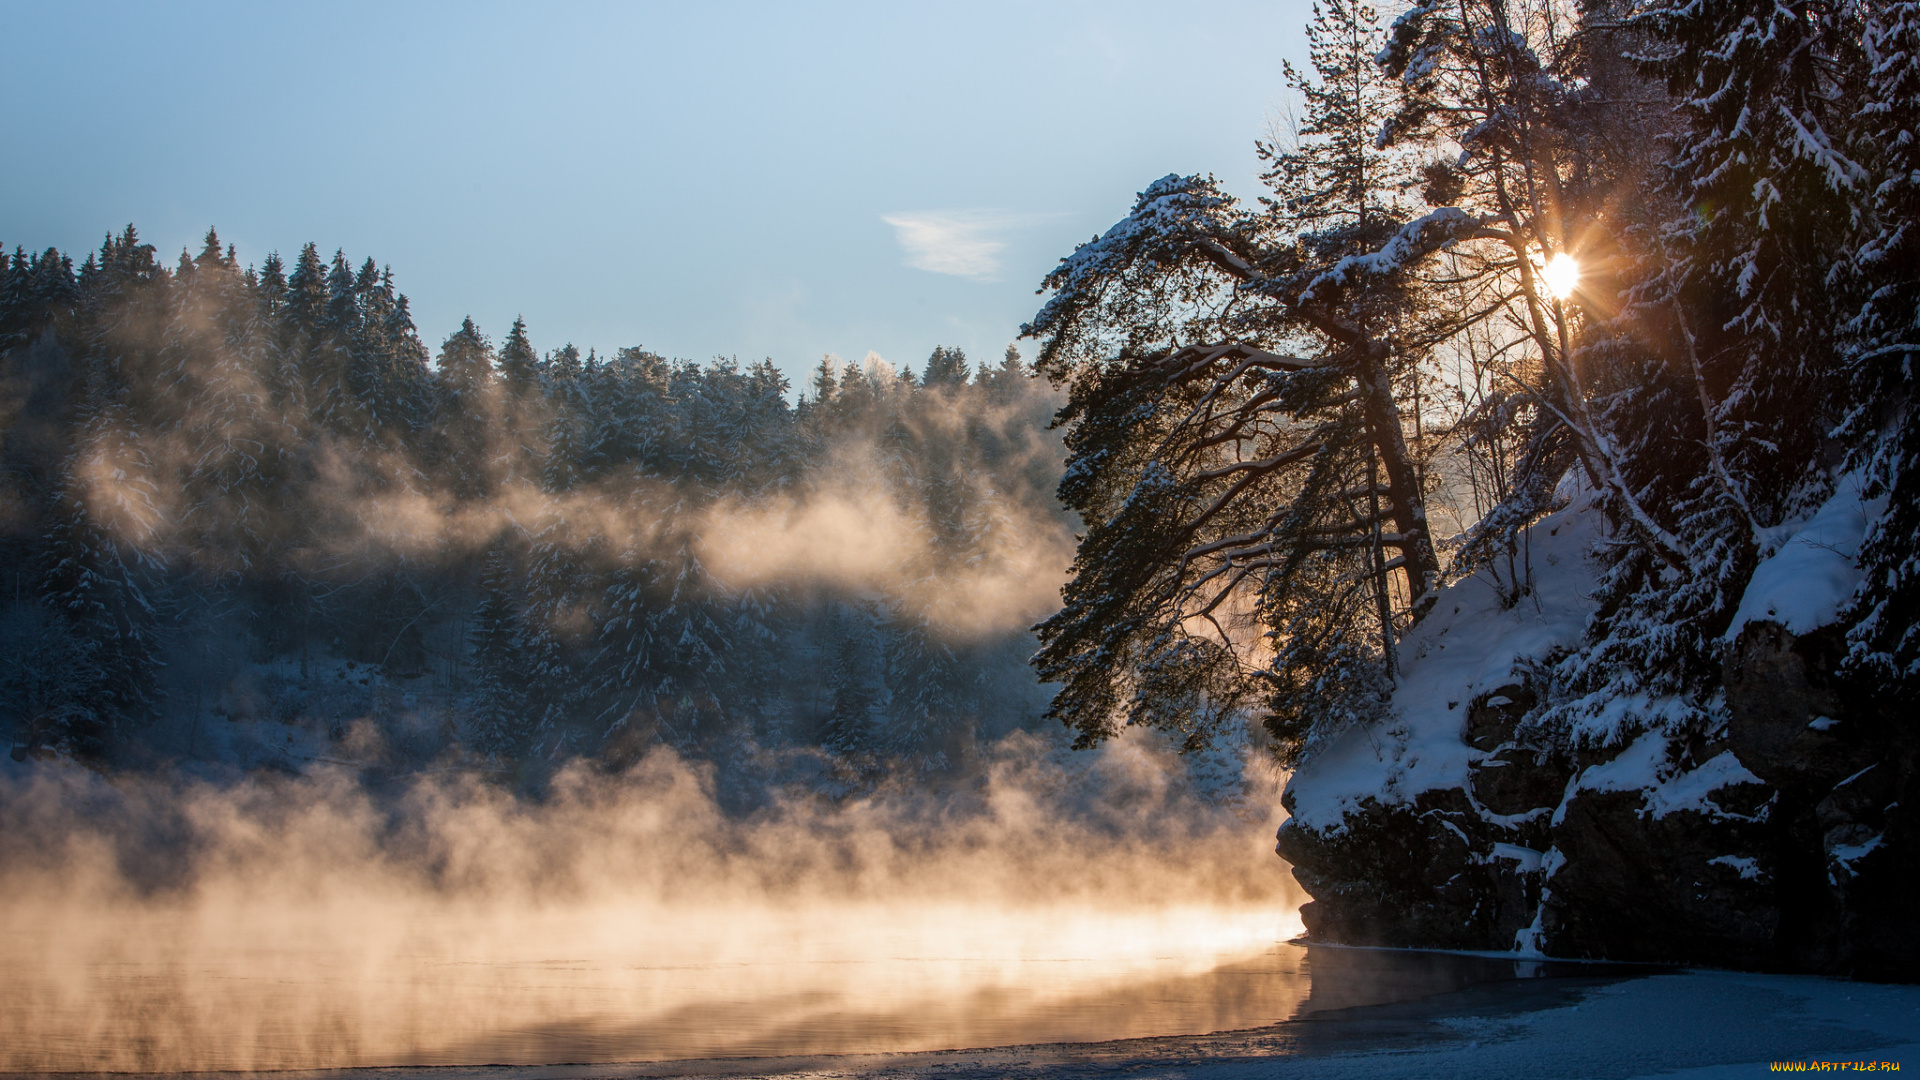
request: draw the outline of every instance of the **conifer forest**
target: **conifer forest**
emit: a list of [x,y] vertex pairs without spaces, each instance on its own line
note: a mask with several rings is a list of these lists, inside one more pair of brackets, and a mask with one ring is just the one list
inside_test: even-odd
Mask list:
[[[469,320],[430,350],[388,271],[305,245],[289,267],[274,255],[244,268],[210,230],[203,248],[168,267],[129,225],[79,262],[61,251],[5,259],[7,675],[15,759],[57,755],[103,765],[190,757],[256,718],[327,725],[328,756],[403,769],[453,755],[506,776],[585,755],[621,762],[661,742],[697,754],[764,744],[824,747],[857,776],[888,764],[924,771],[961,762],[982,722],[1001,735],[1037,715],[1020,607],[1032,560],[1059,559],[1065,517],[1050,508],[1059,442],[1045,427],[1055,399],[1012,350],[991,366],[936,348],[920,372],[824,360],[798,398],[771,363],[672,361],[636,347],[605,358],[565,346],[539,351],[519,321],[494,342]],[[245,767],[301,767],[281,747],[244,747]],[[386,717],[388,730],[349,730],[350,720]],[[818,575],[795,569],[837,559]]]

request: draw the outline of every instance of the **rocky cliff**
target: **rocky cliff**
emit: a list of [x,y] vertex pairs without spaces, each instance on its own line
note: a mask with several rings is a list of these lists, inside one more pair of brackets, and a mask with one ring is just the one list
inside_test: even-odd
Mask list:
[[1309,758],[1289,784],[1277,847],[1313,900],[1302,912],[1310,939],[1358,944],[1515,951],[1569,957],[1664,961],[1900,979],[1920,979],[1920,891],[1916,891],[1915,743],[1910,724],[1837,676],[1844,643],[1830,622],[1852,585],[1847,537],[1814,521],[1758,571],[1725,642],[1720,686],[1702,689],[1708,724],[1667,722],[1675,703],[1624,695],[1615,714],[1580,731],[1537,722],[1554,689],[1552,659],[1578,646],[1590,605],[1584,555],[1602,528],[1596,513],[1576,505],[1539,523],[1529,539],[1533,586],[1522,594],[1484,574],[1455,584],[1429,620],[1411,634],[1390,724],[1344,732]]

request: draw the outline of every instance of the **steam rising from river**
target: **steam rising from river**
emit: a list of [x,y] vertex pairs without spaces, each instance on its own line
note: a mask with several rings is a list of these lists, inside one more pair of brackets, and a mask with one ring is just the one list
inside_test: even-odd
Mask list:
[[896,787],[843,804],[792,794],[743,819],[721,812],[705,770],[660,749],[622,776],[572,769],[537,803],[461,777],[429,778],[386,798],[334,773],[217,787],[44,770],[0,773],[0,1023],[0,1070],[165,1070],[644,1058],[882,1050],[1171,1032],[1094,1020],[1074,1002],[1108,1001],[1115,1016],[1197,1030],[1271,1021],[1272,1001],[1197,1016],[1128,1008],[1127,996],[1252,955],[1298,931],[1295,896],[1269,846],[1276,777],[1257,775],[1240,807],[1197,797],[1182,766],[1147,738],[1128,738],[1092,754],[1068,754],[1038,737],[1017,735],[993,747],[980,776],[939,793]]
[[[381,574],[409,575],[424,597],[416,621],[432,679],[362,657],[357,681],[278,671],[286,652],[262,661],[225,600],[194,606],[168,639],[172,694],[140,737],[154,757],[307,771],[206,784],[166,772],[99,775],[60,762],[0,763],[0,1071],[258,1069],[444,1063],[583,1061],[914,1049],[1205,1031],[1269,1022],[1289,1012],[1273,992],[1170,994],[1297,933],[1296,896],[1270,846],[1279,785],[1254,752],[1245,798],[1221,800],[1147,735],[1072,755],[1051,738],[1020,733],[987,744],[967,776],[897,781],[859,799],[825,799],[834,763],[800,745],[817,709],[803,678],[828,650],[805,637],[853,610],[871,622],[914,614],[977,667],[982,741],[1032,719],[1027,627],[1054,610],[1073,546],[1071,523],[1048,497],[1063,451],[1043,421],[1058,402],[1039,383],[912,392],[877,362],[866,372],[876,406],[802,431],[827,446],[780,482],[674,483],[627,462],[561,486],[536,481],[495,387],[476,400],[490,442],[455,486],[446,465],[269,410],[230,427],[161,389],[159,416],[75,449],[72,475],[98,523],[194,594],[206,583],[288,571],[319,591],[343,590],[331,629],[353,641],[375,601],[350,589]],[[740,775],[814,778],[764,798],[716,798],[716,771],[661,746],[617,776],[585,761],[562,770],[537,801],[453,770],[383,783],[390,771],[458,764],[459,670],[469,656],[459,613],[477,602],[461,568],[500,543],[519,554],[545,543],[573,551],[589,584],[555,602],[570,646],[592,656],[599,598],[613,569],[696,555],[716,597],[777,585],[794,623],[773,647],[784,710],[730,717],[802,736],[720,740],[715,754],[780,758]],[[276,503],[210,499],[196,476],[213,435],[254,446],[290,440],[302,466]],[[38,530],[19,472],[0,476],[0,521]],[[607,727],[596,707],[550,749],[595,744]],[[283,542],[269,567],[248,544],[207,541],[259,529]],[[377,750],[387,736],[425,730],[424,749]],[[366,777],[315,763],[360,755]],[[234,400],[271,402],[265,386],[237,385]],[[229,356],[221,376],[245,379],[249,360]],[[202,691],[225,721],[202,725]],[[225,344],[203,333],[206,364]]]

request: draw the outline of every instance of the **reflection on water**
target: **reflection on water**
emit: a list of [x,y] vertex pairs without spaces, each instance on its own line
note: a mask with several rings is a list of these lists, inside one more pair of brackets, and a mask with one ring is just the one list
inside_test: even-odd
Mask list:
[[1524,975],[1516,961],[1296,947],[1298,897],[1269,847],[1273,827],[1193,796],[1171,756],[1136,738],[1067,760],[1031,738],[1009,740],[969,783],[941,793],[902,787],[836,803],[793,796],[741,817],[722,813],[702,770],[660,751],[618,776],[572,769],[537,801],[455,777],[377,800],[350,777],[326,775],[218,787],[48,772],[0,783],[0,1072],[318,1069],[371,1066],[587,1063],[898,1052],[1202,1035],[1302,1021],[1262,1036],[1277,1052],[1380,1031],[1368,1009],[1356,1025],[1340,1010],[1424,997]]
[[148,909],[80,936],[9,934],[0,948],[0,1030],[7,1031],[0,1070],[317,1068],[378,1065],[543,1064],[915,1051],[1201,1034],[1266,1026],[1341,1010],[1453,992],[1486,982],[1549,974],[1539,963],[1488,958],[1303,947],[1279,942],[1298,925],[1272,909],[1205,907],[1120,911],[1071,908],[839,906],[776,911],[608,908],[506,917],[445,909],[427,925],[354,925],[350,911],[326,909],[251,918],[244,910],[170,918]]
[[677,911],[615,908],[502,918],[446,910],[428,926],[354,925],[349,911],[277,912],[254,923],[243,910],[175,918],[146,911],[72,935],[9,935],[0,947],[0,1028],[13,1034],[0,1051],[0,1067],[12,1070],[338,1067],[391,1064],[546,1063],[920,1050],[1197,1033],[1270,1024],[1291,1016],[1308,994],[1301,949],[1275,943],[1298,929],[1289,912],[1211,907],[1140,910],[839,907],[830,909]]
[[[1274,947],[1300,931],[1293,886],[1270,850],[1278,809],[1199,797],[1182,761],[1143,734],[1086,755],[1020,732],[982,750],[977,770],[939,785],[891,785],[838,801],[780,788],[759,808],[729,814],[716,801],[713,769],[659,749],[617,775],[583,764],[559,772],[535,800],[457,774],[378,793],[344,773],[214,784],[48,770],[0,776],[0,1071],[282,1069],[418,1064],[543,1063],[918,1050],[1186,1033],[1267,1024],[1287,1017],[1305,994],[1297,952]],[[1242,793],[1273,789],[1279,778],[1246,765]]]

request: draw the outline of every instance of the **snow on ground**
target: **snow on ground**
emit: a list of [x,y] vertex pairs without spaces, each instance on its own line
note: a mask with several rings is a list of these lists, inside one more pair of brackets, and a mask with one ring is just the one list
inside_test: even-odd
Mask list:
[[1856,561],[1866,531],[1885,509],[1885,498],[1868,499],[1863,496],[1864,479],[1856,472],[1842,476],[1832,497],[1807,519],[1775,530],[1776,551],[1756,568],[1725,637],[1732,641],[1750,621],[1772,620],[1795,634],[1803,634],[1834,622],[1862,579]]
[[[1659,732],[1645,732],[1611,760],[1587,768],[1577,779],[1576,791],[1640,791],[1646,795],[1647,812],[1657,819],[1679,810],[1692,810],[1710,817],[1730,816],[1707,796],[1733,784],[1763,783],[1729,751],[1722,752],[1693,770],[1682,772],[1671,761],[1669,738]],[[1565,802],[1556,811],[1553,822],[1556,826],[1565,818]]]
[[1130,1069],[1132,1077],[1182,1076],[1202,1080],[1278,1077],[1323,1080],[1411,1078],[1434,1080],[1496,1076],[1608,1080],[1663,1076],[1705,1080],[1763,1075],[1772,1062],[1920,1063],[1920,987],[1861,984],[1820,978],[1695,971],[1634,979],[1594,989],[1570,1004],[1509,1016],[1437,1016],[1435,1023],[1450,1034],[1426,1045],[1342,1053],[1319,1058],[1222,1063],[1176,1070]]
[[1544,657],[1552,649],[1576,645],[1593,608],[1594,577],[1587,555],[1603,519],[1589,496],[1579,495],[1565,508],[1532,525],[1520,551],[1531,567],[1533,590],[1516,604],[1505,606],[1491,573],[1484,570],[1443,589],[1432,612],[1401,644],[1401,676],[1394,696],[1395,721],[1378,730],[1358,725],[1338,734],[1295,773],[1289,787],[1295,798],[1294,821],[1318,830],[1338,829],[1347,811],[1370,796],[1387,805],[1405,802],[1423,791],[1466,784],[1468,765],[1479,755],[1462,740],[1466,710],[1473,698],[1512,683],[1516,662]]
[[[1443,589],[1433,613],[1404,639],[1393,722],[1377,728],[1357,726],[1334,737],[1296,772],[1290,785],[1297,823],[1321,830],[1338,830],[1348,812],[1370,796],[1387,805],[1405,803],[1423,791],[1465,785],[1469,764],[1479,755],[1462,738],[1469,702],[1512,681],[1515,664],[1578,644],[1593,607],[1594,576],[1587,555],[1603,522],[1590,493],[1577,492],[1567,507],[1532,525],[1520,549],[1531,565],[1534,590],[1513,607],[1504,607],[1492,576],[1485,570]],[[1730,640],[1750,621],[1767,619],[1800,634],[1833,623],[1861,580],[1856,561],[1863,536],[1884,510],[1884,498],[1867,499],[1859,473],[1841,476],[1830,499],[1804,519],[1771,531],[1772,554],[1757,567],[1726,637]],[[1649,733],[1610,763],[1580,778],[1582,789],[1646,789],[1656,814],[1706,806],[1704,794],[1722,785],[1754,778],[1729,755],[1674,781],[1664,738]],[[1580,723],[1573,734],[1607,742],[1628,713],[1649,720],[1685,705],[1673,700],[1625,694]]]

